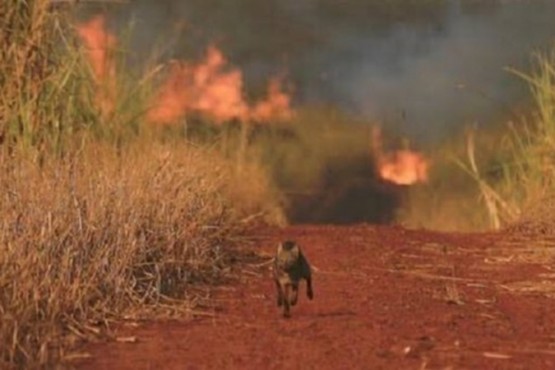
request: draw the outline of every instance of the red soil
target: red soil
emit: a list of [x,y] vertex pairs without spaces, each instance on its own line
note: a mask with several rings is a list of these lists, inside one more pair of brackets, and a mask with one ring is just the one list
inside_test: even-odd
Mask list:
[[137,337],[136,343],[102,342],[84,348],[93,356],[77,364],[80,369],[282,369],[359,369],[553,369],[555,364],[555,280],[549,256],[551,248],[512,242],[509,237],[497,234],[442,234],[423,231],[409,231],[401,228],[359,225],[349,227],[301,226],[278,230],[262,230],[259,248],[270,255],[278,241],[284,239],[297,240],[314,267],[314,301],[306,300],[304,283],[301,287],[299,303],[292,310],[292,319],[284,319],[276,305],[274,288],[268,264],[261,267],[257,273],[245,273],[239,282],[217,289],[215,300],[218,309],[213,317],[202,317],[181,321],[141,323],[137,328],[122,327],[116,335]]

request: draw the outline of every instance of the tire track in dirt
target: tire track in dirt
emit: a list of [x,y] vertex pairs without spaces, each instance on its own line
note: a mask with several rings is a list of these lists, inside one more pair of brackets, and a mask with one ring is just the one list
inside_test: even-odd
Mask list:
[[464,369],[555,369],[555,292],[512,289],[517,283],[544,280],[551,267],[547,261],[519,261],[506,257],[509,253],[500,234],[443,234],[424,231],[409,231],[401,228],[359,225],[342,227],[324,226],[298,226],[280,230],[270,229],[261,230],[258,249],[271,255],[278,241],[285,239],[297,239],[314,267],[314,301],[305,298],[305,284],[301,285],[300,299],[289,320],[283,319],[275,301],[275,288],[267,265],[256,274],[244,274],[238,283],[217,289],[215,302],[219,309],[214,316],[178,321],[142,323],[138,328],[122,328],[118,334],[138,337],[137,343],[100,343],[88,345],[86,349],[93,357],[77,364],[80,369],[215,369],[230,368],[253,369],[425,369],[443,368]]

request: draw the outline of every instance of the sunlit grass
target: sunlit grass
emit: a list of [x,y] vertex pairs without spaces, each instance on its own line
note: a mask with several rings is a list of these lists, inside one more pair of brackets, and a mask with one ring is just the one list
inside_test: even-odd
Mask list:
[[[50,367],[67,361],[75,344],[102,329],[107,321],[128,313],[148,315],[170,305],[185,315],[195,308],[197,300],[188,288],[192,284],[217,284],[229,276],[244,232],[253,222],[279,223],[284,221],[279,201],[267,176],[255,159],[248,160],[240,171],[216,149],[193,144],[184,137],[164,133],[164,128],[147,126],[143,122],[152,74],[148,72],[139,80],[126,68],[115,83],[116,93],[112,110],[107,113],[99,108],[96,82],[68,15],[46,0],[0,1],[0,185],[3,191],[0,197],[0,368],[27,368]],[[122,64],[125,56],[117,56]]]

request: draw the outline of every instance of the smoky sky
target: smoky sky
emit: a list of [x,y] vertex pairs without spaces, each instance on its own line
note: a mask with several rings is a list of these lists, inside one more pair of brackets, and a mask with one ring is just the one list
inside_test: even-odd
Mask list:
[[[555,1],[533,0],[281,0],[136,0],[124,5],[107,6],[112,27],[131,30],[130,44],[135,60],[199,59],[208,45],[215,45],[224,51],[231,64],[243,69],[248,96],[259,94],[270,77],[285,74],[293,87],[296,105],[329,104],[351,113],[387,124],[394,124],[408,135],[421,141],[442,139],[453,127],[475,122],[486,124],[496,116],[510,113],[510,107],[530,95],[526,83],[505,70],[507,66],[529,72],[533,53],[549,50],[555,40]],[[89,8],[85,13],[97,12],[99,8]]]

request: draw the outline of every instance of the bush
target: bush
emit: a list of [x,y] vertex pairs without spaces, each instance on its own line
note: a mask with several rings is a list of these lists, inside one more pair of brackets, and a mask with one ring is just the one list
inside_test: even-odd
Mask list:
[[60,359],[61,338],[70,332],[84,336],[90,323],[98,323],[129,310],[148,310],[166,302],[170,298],[191,298],[185,288],[191,283],[218,283],[227,275],[237,238],[247,227],[241,220],[255,212],[264,216],[265,211],[251,202],[246,210],[242,199],[250,199],[253,185],[238,178],[229,163],[204,150],[187,147],[171,147],[154,144],[147,146],[132,146],[123,152],[105,145],[87,145],[73,156],[64,158],[46,158],[40,165],[30,160],[20,160],[1,163],[0,184],[4,190],[0,206],[1,221],[0,228],[0,358],[5,364],[41,364]]

